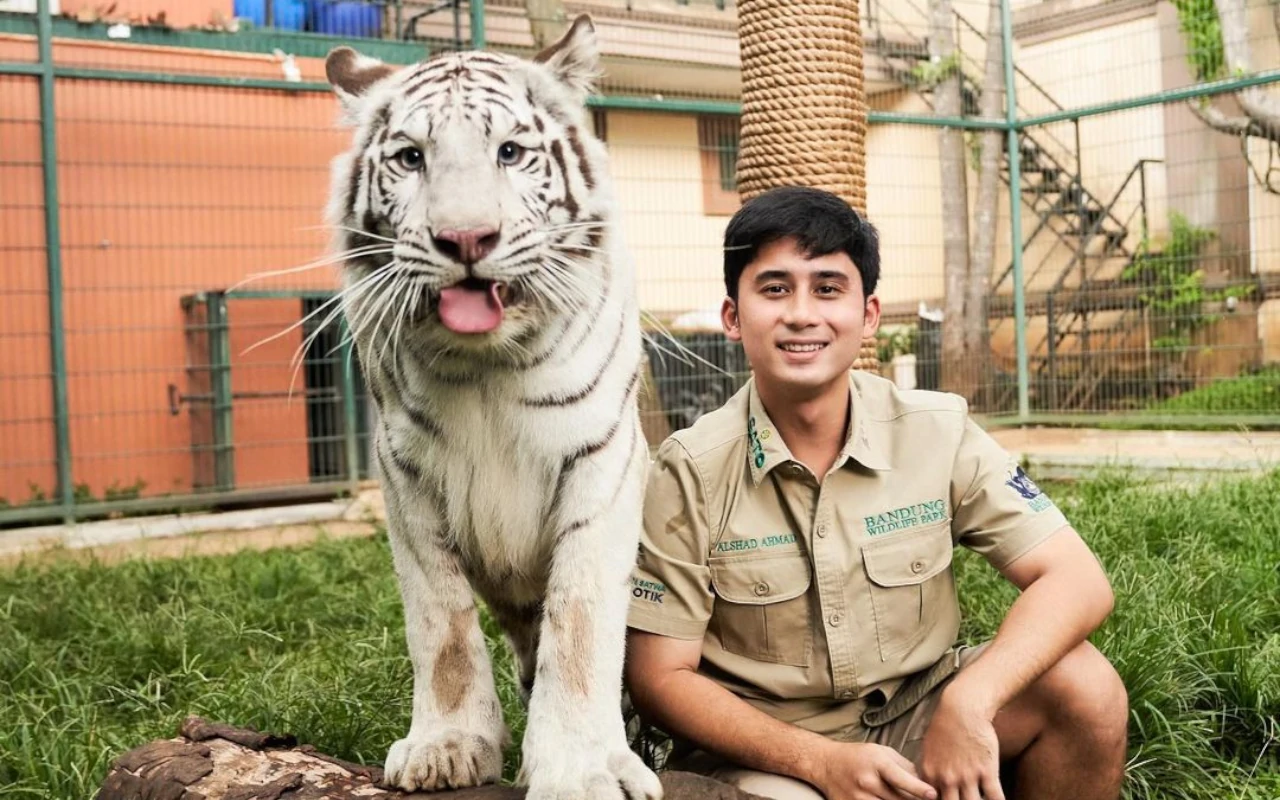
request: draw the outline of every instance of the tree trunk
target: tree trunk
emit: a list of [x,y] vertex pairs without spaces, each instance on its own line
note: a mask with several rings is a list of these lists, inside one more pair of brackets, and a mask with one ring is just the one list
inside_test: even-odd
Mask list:
[[[939,135],[939,155],[941,171],[945,298],[941,354],[943,388],[970,397],[974,386],[965,355],[966,286],[969,274],[968,200],[966,154],[963,130],[955,128],[941,128]],[[962,112],[960,67],[953,30],[954,17],[950,0],[931,0],[929,48],[932,65],[943,72],[933,91],[935,111],[940,117],[959,117]]]
[[[1218,12],[1223,40],[1225,64],[1228,77],[1250,74],[1256,70],[1252,69],[1249,42],[1248,16],[1249,11],[1244,0],[1215,0],[1215,6]],[[1261,130],[1261,135],[1273,141],[1280,141],[1280,98],[1266,87],[1253,87],[1238,92],[1236,96],[1243,111]],[[1273,23],[1280,26],[1280,10],[1274,10]],[[1280,36],[1280,27],[1276,31]]]
[[[966,291],[964,314],[964,349],[978,384],[987,384],[990,379],[989,329],[987,309],[991,278],[994,267],[1001,161],[1005,144],[1003,131],[989,130],[980,133],[980,153],[978,171],[978,183],[973,214],[973,240]],[[984,74],[979,109],[980,116],[985,119],[1003,119],[1005,112],[1003,40],[999,0],[993,0],[990,6]],[[1011,203],[1019,200],[1017,190],[1011,190]]]
[[[181,726],[179,738],[148,743],[116,759],[95,800],[298,800],[503,800],[520,800],[526,795],[523,789],[494,786],[430,793],[406,793],[381,787],[382,770],[333,759],[307,746],[297,746],[293,737],[259,733],[190,717]],[[660,775],[666,800],[762,800],[728,784],[689,773],[671,771]]]

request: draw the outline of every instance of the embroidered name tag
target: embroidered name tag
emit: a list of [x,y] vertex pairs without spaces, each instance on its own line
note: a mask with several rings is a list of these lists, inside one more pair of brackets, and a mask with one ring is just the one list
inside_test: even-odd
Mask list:
[[762,538],[750,538],[718,541],[712,551],[718,553],[728,553],[773,548],[796,543],[795,534],[788,533],[767,536]]
[[903,507],[864,517],[864,522],[867,534],[871,536],[877,536],[917,527],[921,525],[945,520],[947,516],[947,508],[944,499],[936,499]]

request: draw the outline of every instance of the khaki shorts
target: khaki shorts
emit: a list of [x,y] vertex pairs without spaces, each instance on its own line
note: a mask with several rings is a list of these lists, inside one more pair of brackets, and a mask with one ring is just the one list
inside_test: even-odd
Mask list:
[[[873,743],[891,747],[913,762],[918,762],[922,742],[945,687],[958,671],[974,661],[988,647],[986,643],[974,647],[962,646],[951,652],[931,668],[909,677],[887,704],[877,706],[861,702],[847,704],[817,716],[793,721],[799,726],[841,741]],[[684,757],[674,757],[668,768],[693,772],[736,785],[744,792],[778,800],[822,800],[822,795],[807,783],[785,776],[745,768],[703,751],[696,751]]]

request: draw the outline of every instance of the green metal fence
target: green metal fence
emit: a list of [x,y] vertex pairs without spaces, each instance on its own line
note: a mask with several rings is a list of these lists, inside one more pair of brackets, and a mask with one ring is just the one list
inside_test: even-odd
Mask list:
[[[868,213],[882,233],[885,322],[877,351],[881,373],[904,386],[960,391],[989,424],[1280,425],[1280,114],[1280,22],[1260,0],[1237,5],[1196,3],[1018,4],[952,0],[950,27],[929,21],[940,0],[865,0],[862,11],[871,127],[868,137]],[[368,438],[373,412],[330,300],[335,280],[319,225],[331,158],[345,142],[317,61],[344,37],[280,28],[179,30],[107,20],[88,24],[42,14],[0,14],[0,467],[0,525],[331,496],[369,479]],[[736,203],[733,170],[737,148],[736,4],[706,0],[645,7],[601,0],[593,10],[605,40],[608,74],[591,102],[595,129],[611,150],[623,230],[638,261],[641,297],[650,330],[646,432],[653,442],[724,401],[747,374],[742,352],[718,335],[719,236]],[[407,64],[431,52],[479,44],[523,55],[564,25],[563,13],[538,18],[526,3],[380,3],[383,36],[354,42],[364,53]],[[970,303],[947,305],[947,287],[961,253],[969,260]],[[939,166],[959,151],[967,184],[945,184]],[[998,187],[992,214],[980,214],[983,174]],[[980,158],[988,134],[999,151],[993,173]],[[974,340],[957,343],[962,319],[973,320]],[[1248,19],[1243,40],[1230,27],[1237,11]],[[995,85],[1002,98],[983,115],[983,98]],[[698,358],[672,355],[670,336]]]

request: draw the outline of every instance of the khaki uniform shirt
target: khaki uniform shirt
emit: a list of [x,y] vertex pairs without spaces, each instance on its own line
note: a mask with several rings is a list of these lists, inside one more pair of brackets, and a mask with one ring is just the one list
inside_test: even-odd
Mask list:
[[649,472],[641,547],[631,589],[630,627],[667,636],[703,640],[700,671],[773,716],[797,723],[837,701],[856,701],[878,690],[890,698],[906,676],[936,664],[957,642],[960,618],[951,561],[954,545],[963,545],[983,555],[996,568],[1010,563],[1067,524],[1063,515],[1001,447],[969,418],[964,400],[949,394],[898,390],[891,382],[862,372],[850,372],[851,415],[847,442],[829,474],[820,478],[795,461],[770,420],[751,381],[724,406],[664,441]]

